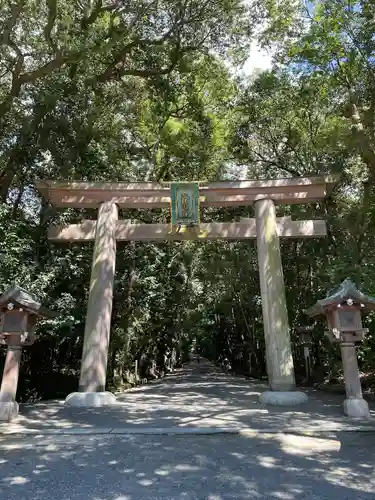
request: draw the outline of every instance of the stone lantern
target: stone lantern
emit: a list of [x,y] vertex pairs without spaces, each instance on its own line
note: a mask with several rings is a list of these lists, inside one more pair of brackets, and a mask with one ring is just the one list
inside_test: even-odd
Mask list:
[[344,411],[348,416],[359,418],[369,417],[369,408],[367,403],[363,398],[358,366],[355,344],[363,340],[368,329],[362,327],[362,321],[361,314],[366,311],[375,310],[375,299],[364,294],[358,290],[353,282],[347,279],[335,289],[331,290],[326,298],[318,301],[315,305],[305,311],[311,318],[322,314],[326,316],[329,330],[326,333],[332,342],[339,343],[341,351],[346,392],[346,398],[344,402]]
[[38,318],[47,318],[56,317],[55,313],[43,307],[36,296],[17,286],[13,286],[0,296],[0,344],[7,346],[7,351],[0,391],[0,421],[10,421],[18,416],[18,405],[16,398],[22,349],[24,347],[32,345],[36,340],[35,329]]
[[301,344],[303,347],[305,363],[306,380],[309,381],[311,377],[312,371],[311,349],[312,343],[312,334],[313,326],[304,326],[296,328],[296,333],[300,335],[301,340]]

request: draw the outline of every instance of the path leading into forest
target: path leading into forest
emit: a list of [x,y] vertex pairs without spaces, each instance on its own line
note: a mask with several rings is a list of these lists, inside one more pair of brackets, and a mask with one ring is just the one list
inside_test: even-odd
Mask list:
[[[9,500],[66,500],[332,500],[342,499],[375,500],[375,432],[368,431],[372,424],[368,422],[362,425],[368,432],[345,432],[355,428],[342,413],[342,398],[312,392],[307,405],[291,408],[264,408],[258,401],[258,394],[267,387],[258,382],[223,374],[207,363],[189,365],[163,380],[118,395],[119,404],[115,407],[84,410],[64,408],[63,402],[51,402],[22,406],[18,424],[2,425],[0,435],[0,497]],[[321,431],[310,436],[296,434],[297,430],[306,434],[309,428]],[[221,434],[209,434],[222,429],[227,431]],[[6,430],[19,434],[4,434]]]
[[200,363],[192,362],[181,369],[161,380],[118,394],[118,404],[112,407],[91,409],[66,408],[63,401],[50,401],[21,406],[18,421],[11,424],[0,424],[0,434],[8,433],[71,434],[147,434],[180,433],[251,432],[331,432],[350,430],[375,430],[375,407],[370,408],[372,418],[368,421],[354,422],[343,415],[342,406],[344,396],[327,394],[310,390],[308,403],[291,407],[274,407],[261,405],[258,400],[259,394],[268,388],[265,383],[225,374],[204,359]]

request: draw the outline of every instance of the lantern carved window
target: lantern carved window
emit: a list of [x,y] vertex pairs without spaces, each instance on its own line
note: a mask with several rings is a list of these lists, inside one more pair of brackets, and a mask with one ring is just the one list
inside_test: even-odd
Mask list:
[[337,327],[342,331],[354,331],[358,330],[362,328],[361,313],[359,309],[348,306],[338,308],[334,313],[336,317]]

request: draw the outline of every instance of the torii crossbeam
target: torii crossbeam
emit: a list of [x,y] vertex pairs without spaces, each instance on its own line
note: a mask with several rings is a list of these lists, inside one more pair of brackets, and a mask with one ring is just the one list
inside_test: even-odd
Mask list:
[[78,242],[95,241],[80,379],[79,392],[68,396],[66,403],[72,405],[87,406],[111,404],[116,398],[105,390],[116,254],[116,240],[130,240],[147,241],[201,239],[206,240],[219,239],[236,240],[257,239],[258,256],[266,348],[267,370],[271,390],[294,395],[290,402],[296,402],[295,381],[280,250],[279,238],[321,237],[326,235],[326,224],[324,220],[292,221],[290,217],[276,217],[276,204],[299,204],[316,202],[329,195],[339,176],[326,176],[286,179],[234,181],[205,183],[199,187],[200,205],[205,206],[238,206],[255,205],[255,219],[241,219],[240,222],[200,224],[199,230],[171,234],[168,224],[134,224],[130,221],[118,221],[118,208],[161,208],[170,206],[171,193],[167,185],[155,183],[101,183],[46,181],[38,183],[37,188],[55,207],[98,208],[98,221],[86,220],[79,224],[50,228],[49,239],[53,241]]
[[[242,218],[240,222],[228,223],[201,223],[198,231],[184,231],[171,234],[169,224],[139,224],[128,221],[116,221],[115,236],[117,241],[153,241],[170,240],[174,241],[195,240],[212,240],[216,239],[231,240],[257,239],[255,218]],[[292,221],[291,217],[277,218],[277,232],[279,237],[292,238],[302,238],[317,237],[327,235],[325,220]],[[64,226],[51,227],[49,231],[49,239],[53,241],[78,242],[86,242],[95,241],[96,233],[96,221],[86,220],[81,223]]]

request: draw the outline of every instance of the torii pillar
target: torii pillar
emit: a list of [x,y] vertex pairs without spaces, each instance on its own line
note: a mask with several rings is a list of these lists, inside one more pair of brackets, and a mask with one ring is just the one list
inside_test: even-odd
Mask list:
[[111,321],[116,254],[116,228],[118,217],[118,208],[114,202],[108,201],[100,205],[96,224],[94,249],[91,273],[89,297],[85,327],[83,348],[79,386],[79,392],[72,393],[66,399],[65,404],[69,406],[84,406],[95,407],[116,404],[116,397],[105,389]]
[[267,372],[270,390],[263,393],[260,398],[262,403],[280,405],[299,404],[307,401],[307,394],[295,390],[295,379],[289,326],[283,273],[275,205],[272,199],[266,198],[255,202],[257,237],[257,245],[260,282],[266,353]]

